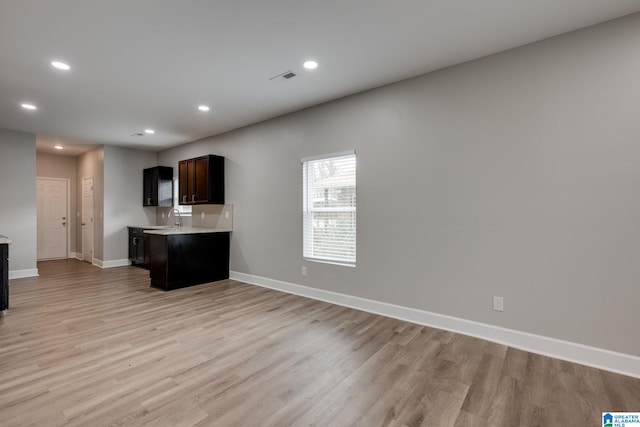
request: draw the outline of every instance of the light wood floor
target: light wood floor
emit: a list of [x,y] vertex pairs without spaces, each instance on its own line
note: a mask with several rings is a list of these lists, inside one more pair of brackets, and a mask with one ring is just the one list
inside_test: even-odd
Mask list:
[[602,411],[640,411],[640,380],[634,379],[524,352],[478,339],[408,323],[232,281],[208,284],[167,293],[149,288],[147,271],[130,266],[103,270],[73,259],[39,263],[40,277],[11,281],[11,309],[0,321],[0,426],[98,426],[102,425],[213,426],[483,426],[599,426]]

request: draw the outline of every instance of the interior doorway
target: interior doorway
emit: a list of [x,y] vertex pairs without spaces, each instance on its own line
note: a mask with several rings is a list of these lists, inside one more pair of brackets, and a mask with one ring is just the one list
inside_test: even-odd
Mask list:
[[94,180],[93,177],[85,177],[82,182],[82,218],[81,222],[82,230],[82,259],[90,263],[93,263],[93,228],[94,218],[93,187]]
[[36,182],[37,222],[37,259],[41,260],[67,258],[69,254],[68,252],[69,242],[69,190],[70,184],[68,179],[50,178],[43,178],[37,177]]

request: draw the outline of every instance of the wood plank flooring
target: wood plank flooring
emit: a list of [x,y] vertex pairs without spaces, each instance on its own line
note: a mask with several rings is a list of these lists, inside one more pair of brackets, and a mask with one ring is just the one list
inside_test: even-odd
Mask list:
[[536,355],[466,336],[383,317],[233,281],[224,281],[165,293],[148,287],[148,272],[132,266],[103,270],[74,259],[39,263],[40,277],[10,281],[11,310],[0,321],[0,426],[304,426],[491,426],[600,426],[601,411],[640,411],[640,380]]

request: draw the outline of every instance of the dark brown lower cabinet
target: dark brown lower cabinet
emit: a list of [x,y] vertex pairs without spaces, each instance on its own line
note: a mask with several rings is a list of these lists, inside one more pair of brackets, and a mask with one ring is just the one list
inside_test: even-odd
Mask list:
[[151,286],[167,291],[184,287],[222,280],[229,278],[229,254],[230,232],[220,232],[218,233],[179,234],[162,235],[156,234],[147,234],[150,248],[150,270]]
[[144,268],[148,268],[150,259],[148,239],[148,235],[143,233],[145,228],[129,227],[129,259],[133,265],[136,265]]
[[9,297],[8,274],[8,244],[0,244],[0,311],[8,310],[9,306]]

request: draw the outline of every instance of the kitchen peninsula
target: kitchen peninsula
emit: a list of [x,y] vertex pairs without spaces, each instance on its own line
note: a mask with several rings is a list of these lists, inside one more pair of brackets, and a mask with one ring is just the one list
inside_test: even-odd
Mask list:
[[229,249],[231,229],[192,227],[178,227],[165,229],[145,230],[143,234],[148,235],[150,259],[149,265],[151,282],[152,286],[166,291],[225,279],[229,279]]

